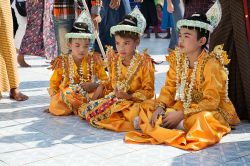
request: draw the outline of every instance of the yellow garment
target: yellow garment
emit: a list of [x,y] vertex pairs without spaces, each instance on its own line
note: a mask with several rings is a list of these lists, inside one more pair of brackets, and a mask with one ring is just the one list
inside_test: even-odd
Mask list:
[[110,56],[110,65],[109,69],[111,81],[105,85],[106,90],[108,95],[103,98],[93,102],[87,105],[83,105],[79,110],[79,116],[87,120],[92,126],[100,128],[104,128],[116,131],[127,131],[134,130],[133,121],[135,117],[137,117],[140,110],[140,104],[143,100],[152,98],[154,95],[154,66],[152,60],[146,52],[140,55],[142,64],[140,64],[131,81],[127,92],[133,96],[134,100],[120,100],[115,97],[115,95],[111,95],[113,91],[116,87],[116,71],[117,71],[116,67],[117,63],[121,66],[121,75],[119,76],[122,81],[126,80],[127,78],[128,67],[122,64],[121,58],[116,59],[115,56],[119,56],[112,51],[108,56]]
[[[136,132],[130,132],[126,134],[125,139],[126,142],[135,143],[141,143],[164,144],[188,150],[199,150],[213,144],[219,142],[222,136],[230,132],[230,125],[238,125],[240,122],[233,105],[230,100],[226,102],[226,92],[227,90],[225,84],[227,79],[225,71],[218,59],[217,60],[214,53],[209,54],[204,50],[198,58],[198,65],[195,77],[195,81],[193,90],[192,101],[189,109],[183,112],[185,116],[184,121],[184,127],[185,131],[174,129],[168,129],[160,127],[162,123],[161,116],[154,127],[151,126],[150,121],[157,104],[165,106],[168,108],[172,108],[179,111],[183,111],[183,101],[175,101],[176,87],[176,56],[174,52],[166,58],[170,63],[170,67],[167,73],[167,77],[165,85],[161,90],[160,95],[157,101],[146,101],[140,106],[144,109],[140,113],[140,126],[142,130],[142,133]],[[190,84],[192,70],[190,68],[188,72],[187,80]],[[189,90],[187,85],[185,88],[185,94]],[[183,54],[181,59],[185,59]],[[226,62],[227,58],[223,61]]]
[[19,84],[16,65],[17,67],[16,58],[16,54],[13,37],[13,27],[11,11],[10,3],[7,2],[3,0],[0,0],[0,52],[0,93],[3,92],[10,90],[10,88],[17,88]]
[[[72,114],[73,111],[76,114],[79,107],[83,104],[87,102],[86,96],[84,96],[78,93],[75,93],[69,86],[70,81],[69,76],[69,62],[68,57],[64,55],[57,58],[53,63],[52,67],[54,70],[54,72],[50,80],[50,87],[48,90],[51,97],[51,101],[49,109],[50,113],[54,114],[55,115],[67,115]],[[93,75],[97,77],[100,81],[108,80],[108,78],[103,66],[103,62],[102,61],[99,57],[99,55],[94,54],[93,56],[94,60]],[[87,79],[88,74],[88,70],[87,65],[88,60],[84,58],[81,63],[84,79]],[[74,70],[74,84],[76,84],[80,83],[80,75],[78,74],[78,70],[76,65],[74,62],[73,66]],[[92,97],[93,93],[88,93],[89,97]],[[65,75],[65,77],[63,77],[63,72]]]

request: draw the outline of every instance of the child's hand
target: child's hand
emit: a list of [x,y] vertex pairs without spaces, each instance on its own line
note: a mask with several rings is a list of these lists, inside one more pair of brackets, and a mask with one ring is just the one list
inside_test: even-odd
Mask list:
[[154,112],[151,118],[150,122],[153,127],[154,127],[156,122],[160,115],[165,114],[165,112],[163,108],[161,107],[157,107],[156,111]]
[[169,112],[167,116],[164,118],[163,119],[162,127],[168,128],[171,129],[175,128],[181,121],[182,120],[184,119],[184,115],[183,111],[176,111],[172,112]]
[[103,97],[103,91],[104,87],[101,85],[99,85],[96,89],[92,98],[92,100],[96,100],[102,97]]
[[115,90],[115,94],[118,99],[124,99],[128,100],[132,99],[132,95],[129,94],[125,92],[117,90],[116,88]]
[[89,93],[90,92],[92,92],[97,88],[98,84],[97,83],[87,82],[86,83],[82,83],[81,86],[85,91]]

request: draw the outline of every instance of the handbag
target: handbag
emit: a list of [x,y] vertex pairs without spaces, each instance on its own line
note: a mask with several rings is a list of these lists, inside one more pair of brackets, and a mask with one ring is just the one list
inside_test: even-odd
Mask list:
[[15,3],[18,12],[21,16],[26,17],[27,16],[26,7],[26,1],[23,1],[19,2],[16,0],[16,5]]

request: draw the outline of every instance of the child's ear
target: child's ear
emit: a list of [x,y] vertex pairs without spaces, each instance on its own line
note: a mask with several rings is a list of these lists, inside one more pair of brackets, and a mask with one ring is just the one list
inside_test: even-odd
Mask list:
[[200,46],[202,46],[206,44],[207,40],[207,38],[206,37],[202,37],[201,39],[200,37],[199,44],[200,42]]

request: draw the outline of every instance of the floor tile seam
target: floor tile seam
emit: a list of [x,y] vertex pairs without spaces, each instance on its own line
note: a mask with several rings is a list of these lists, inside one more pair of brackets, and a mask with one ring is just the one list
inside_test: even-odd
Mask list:
[[229,162],[231,162],[235,160],[237,160],[241,158],[243,158],[247,156],[250,156],[250,152],[249,154],[241,156],[239,156],[237,157],[223,162],[223,164],[225,164]]

